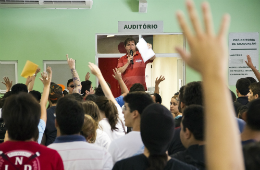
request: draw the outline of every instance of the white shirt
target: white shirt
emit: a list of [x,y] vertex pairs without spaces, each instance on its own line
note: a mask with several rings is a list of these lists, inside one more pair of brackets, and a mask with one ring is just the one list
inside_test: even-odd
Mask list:
[[107,134],[112,142],[115,139],[117,139],[123,136],[125,136],[125,132],[124,132],[122,124],[120,120],[119,119],[117,124],[116,125],[117,129],[118,128],[117,130],[113,130],[112,132],[111,127],[109,123],[107,118],[103,118],[100,122],[99,120],[99,126],[100,126],[102,131],[106,133],[107,133]]
[[96,132],[97,133],[96,140],[94,144],[95,144],[104,148],[108,149],[109,146],[111,142],[111,140],[106,132],[103,131],[99,129],[97,129]]
[[63,161],[64,167],[65,170],[96,170],[98,169],[103,170],[111,170],[113,166],[112,161],[111,155],[106,151],[106,149],[100,147],[83,141],[77,141],[73,142],[55,143],[54,143],[48,146],[50,148],[57,150],[61,157]]
[[136,131],[133,131],[124,136],[111,142],[110,146],[108,150],[111,155],[113,159],[113,163],[114,163],[120,160],[130,157],[143,153],[144,149],[144,145],[141,138],[140,132]]

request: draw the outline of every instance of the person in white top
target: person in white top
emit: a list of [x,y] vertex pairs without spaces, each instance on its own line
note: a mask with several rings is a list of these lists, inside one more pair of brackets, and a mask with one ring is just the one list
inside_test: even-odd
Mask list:
[[123,112],[125,119],[125,125],[128,127],[132,127],[134,131],[132,131],[123,137],[122,137],[111,142],[110,146],[108,150],[112,156],[113,160],[113,164],[114,163],[125,158],[127,158],[135,155],[142,154],[144,150],[144,145],[141,138],[140,131],[140,127],[141,115],[143,111],[146,107],[154,102],[150,95],[144,92],[132,92],[130,93],[129,93],[124,97],[125,105]]
[[[57,150],[61,157],[63,161],[64,167],[67,170],[91,169],[110,170],[113,165],[111,156],[106,149],[100,147],[93,144],[87,143],[85,137],[81,136],[80,134],[84,121],[84,117],[85,113],[83,109],[82,104],[69,95],[68,95],[60,99],[59,100],[56,107],[56,115],[55,124],[57,131],[57,137],[53,144],[52,144],[47,147]],[[69,64],[75,66],[75,61],[71,59],[67,59]],[[75,69],[75,67],[72,68]]]
[[[98,79],[100,83],[102,89],[105,95],[105,97],[100,97],[96,100],[96,104],[98,105],[100,112],[101,119],[99,123],[99,124],[102,128],[103,131],[107,133],[111,140],[111,141],[120,137],[124,136],[126,132],[125,122],[123,116],[122,110],[121,108],[115,99],[101,72],[99,68],[94,64],[89,62],[89,67],[91,71],[91,73],[95,75]],[[116,74],[120,74],[117,69],[116,70]]]

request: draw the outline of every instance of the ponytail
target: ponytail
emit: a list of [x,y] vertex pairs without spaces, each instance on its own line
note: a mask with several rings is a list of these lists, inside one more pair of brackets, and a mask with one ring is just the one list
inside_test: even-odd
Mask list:
[[118,122],[118,111],[115,105],[112,101],[108,99],[104,96],[100,96],[102,97],[98,97],[97,101],[96,102],[97,106],[98,105],[100,111],[104,112],[106,117],[107,118],[109,123],[111,127],[111,131],[119,129],[116,126],[116,125]]
[[154,154],[149,156],[148,158],[149,166],[146,170],[163,170],[165,167],[167,163],[168,157],[168,156],[166,153],[162,155],[154,155]]

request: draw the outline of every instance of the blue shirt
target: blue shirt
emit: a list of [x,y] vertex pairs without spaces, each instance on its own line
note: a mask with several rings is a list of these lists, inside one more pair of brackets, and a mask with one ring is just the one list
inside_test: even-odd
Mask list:
[[44,131],[45,131],[46,125],[45,123],[41,118],[40,121],[38,125],[39,134],[38,139],[39,140],[37,140],[40,145],[42,140],[42,139]]
[[115,99],[120,106],[121,108],[124,104],[123,96],[122,95],[116,98]]

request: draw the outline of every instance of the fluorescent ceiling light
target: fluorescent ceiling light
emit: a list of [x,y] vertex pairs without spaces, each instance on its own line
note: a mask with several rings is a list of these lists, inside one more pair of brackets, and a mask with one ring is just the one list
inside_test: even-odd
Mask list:
[[107,37],[114,37],[116,35],[107,35]]

